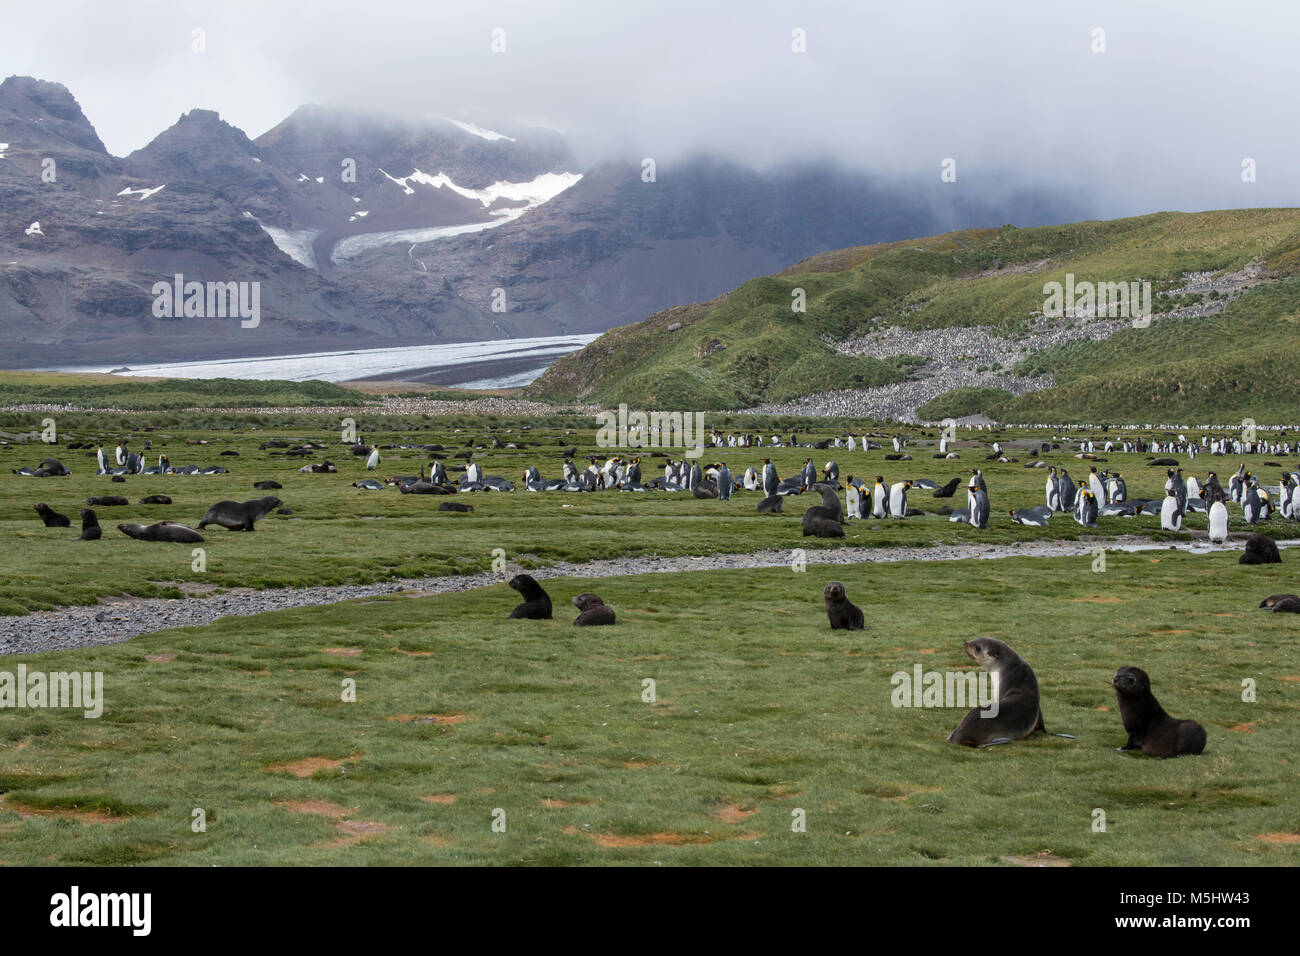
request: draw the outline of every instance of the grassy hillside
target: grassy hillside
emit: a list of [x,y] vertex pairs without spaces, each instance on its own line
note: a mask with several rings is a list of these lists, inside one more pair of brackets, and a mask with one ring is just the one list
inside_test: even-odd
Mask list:
[[66,404],[87,408],[113,407],[131,410],[171,410],[195,407],[225,407],[254,408],[268,406],[360,405],[378,401],[374,396],[318,380],[301,382],[230,379],[137,379],[106,375],[65,374],[42,372],[2,372],[0,376],[0,405],[49,403]]
[[[1264,209],[1187,214],[1163,213],[1128,219],[1025,229],[1007,226],[837,251],[814,257],[773,276],[754,279],[712,302],[675,308],[606,334],[582,350],[559,361],[528,390],[533,397],[707,409],[741,408],[763,401],[782,401],[818,391],[899,381],[912,363],[906,357],[885,362],[839,355],[823,339],[837,340],[886,325],[928,329],[970,325],[1001,325],[1011,337],[1027,329],[1030,315],[1044,306],[1043,284],[1074,274],[1079,281],[1152,281],[1154,293],[1174,288],[1185,272],[1234,270],[1261,261],[1270,280],[1300,274],[1300,210]],[[1272,360],[1300,310],[1297,286],[1286,281],[1248,294],[1227,313],[1202,320],[1156,320],[1149,329],[1127,331],[1106,344],[1068,347],[1035,357],[1026,373],[1051,371],[1063,388],[1002,403],[997,410],[1008,415],[1034,417],[1051,412],[1064,420],[1181,415],[1234,416],[1248,396],[1237,394],[1243,371],[1277,399],[1277,408],[1294,407],[1292,376],[1272,377],[1280,363]],[[806,294],[806,313],[794,312],[790,305],[798,288]]]

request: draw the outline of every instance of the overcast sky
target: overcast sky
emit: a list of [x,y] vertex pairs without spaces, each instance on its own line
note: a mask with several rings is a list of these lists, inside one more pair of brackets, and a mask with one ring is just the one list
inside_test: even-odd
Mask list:
[[[938,176],[944,157],[956,159],[958,187],[1042,187],[1081,191],[1096,215],[1300,203],[1300,132],[1292,102],[1300,81],[1300,4],[1247,0],[1125,0],[1121,2],[853,0],[418,0],[283,2],[279,0],[45,0],[41,3],[0,0],[0,70],[58,81],[70,87],[112,154],[123,155],[143,145],[192,107],[211,108],[256,139],[302,103],[337,103],[409,116],[444,115],[489,125],[515,120],[563,130],[583,163],[614,154],[668,161],[686,151],[717,150],[759,166],[794,158],[828,157],[888,174]],[[1255,159],[1257,183],[1242,183],[1242,161]],[[192,51],[194,29],[205,30],[206,53]],[[795,29],[804,30],[806,53],[793,51]],[[504,53],[491,49],[496,28],[504,31]]]

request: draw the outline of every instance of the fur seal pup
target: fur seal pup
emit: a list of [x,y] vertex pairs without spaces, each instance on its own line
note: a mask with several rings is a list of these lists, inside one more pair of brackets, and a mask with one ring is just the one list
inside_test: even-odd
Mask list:
[[198,532],[186,526],[169,521],[162,521],[146,526],[135,523],[122,523],[117,526],[121,532],[137,540],[185,543],[199,543],[205,540]]
[[954,496],[956,489],[960,483],[960,478],[953,478],[948,483],[941,487],[934,490],[932,496],[936,498],[950,498]]
[[601,598],[593,593],[588,592],[575,596],[571,602],[579,609],[580,613],[574,622],[574,626],[603,626],[615,624],[615,614],[613,609],[604,604]]
[[92,506],[125,506],[129,504],[128,500],[125,496],[117,495],[106,495],[102,496],[94,496],[86,498],[86,504]]
[[1206,732],[1200,724],[1190,719],[1178,720],[1171,717],[1163,710],[1151,691],[1148,675],[1138,667],[1124,666],[1117,671],[1112,681],[1120,708],[1122,723],[1129,736],[1125,745],[1116,750],[1123,751],[1141,749],[1143,753],[1158,759],[1202,753],[1206,743]]
[[1253,534],[1247,540],[1244,552],[1239,560],[1239,564],[1264,564],[1281,563],[1281,557],[1275,542],[1265,535]]
[[456,501],[448,501],[439,504],[438,511],[468,512],[473,512],[475,507]]
[[1007,743],[1026,737],[1037,731],[1045,731],[1036,676],[1030,665],[1005,643],[993,638],[978,638],[962,643],[965,653],[988,672],[998,676],[998,694],[996,715],[989,717],[981,706],[971,709],[948,738],[949,742],[975,747]]
[[836,580],[827,584],[824,589],[825,606],[831,629],[860,630],[864,629],[864,612],[848,600],[844,585]]
[[1273,610],[1279,603],[1288,600],[1300,602],[1300,596],[1292,594],[1276,594],[1265,598],[1258,606],[1260,608]]
[[760,500],[757,504],[756,509],[758,513],[773,513],[778,514],[782,513],[783,496],[774,494]]
[[253,483],[253,487],[258,490],[277,490],[283,487],[279,482],[272,480],[264,480]]
[[523,596],[525,603],[519,605],[513,609],[509,616],[510,619],[520,618],[537,619],[552,619],[552,606],[550,597],[534,578],[527,574],[517,574],[509,583],[509,586],[517,591]]
[[845,538],[843,527],[838,521],[820,517],[813,517],[805,519],[803,525],[803,536],[815,536],[821,538]]
[[145,505],[150,504],[158,504],[169,505],[173,503],[171,498],[166,495],[159,494],[145,497],[140,500],[139,504]]
[[253,531],[255,522],[284,504],[280,499],[270,496],[241,503],[229,500],[220,501],[208,509],[198,526],[198,530],[202,532],[208,524],[216,524],[228,529],[238,531]]
[[98,522],[97,516],[93,509],[86,508],[80,510],[80,515],[82,519],[82,534],[78,540],[98,540],[102,538],[102,530]]
[[42,520],[45,527],[60,527],[64,528],[72,526],[70,520],[66,515],[55,512],[45,502],[41,502],[34,505],[34,508]]

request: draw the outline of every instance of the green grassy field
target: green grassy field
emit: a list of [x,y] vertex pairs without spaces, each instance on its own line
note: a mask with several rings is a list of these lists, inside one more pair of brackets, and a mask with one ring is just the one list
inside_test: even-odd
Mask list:
[[[607,333],[580,351],[558,360],[527,392],[548,400],[577,398],[636,407],[738,408],[793,399],[820,391],[882,384],[903,379],[912,363],[906,356],[887,361],[841,356],[825,343],[885,325],[930,329],[969,325],[1001,326],[1011,338],[1027,330],[1031,313],[1044,307],[1043,285],[1071,274],[1096,282],[1152,281],[1153,293],[1171,290],[1185,271],[1231,271],[1259,261],[1273,284],[1249,292],[1222,314],[1196,319],[1155,319],[1147,329],[1129,329],[1102,344],[1079,343],[1050,350],[1025,362],[1018,372],[1053,372],[1060,387],[977,408],[1001,422],[1181,421],[1292,421],[1300,399],[1300,380],[1286,361],[1300,314],[1300,209],[1252,209],[1187,214],[1161,213],[1135,218],[1024,229],[1006,226],[831,252],[803,261],[773,276],[758,278],[709,303],[677,307]],[[793,294],[803,289],[807,312],[792,311]]]
[[[393,597],[220,620],[210,626],[152,633],[117,646],[0,659],[0,669],[102,671],[105,713],[96,720],[68,710],[0,710],[0,864],[616,863],[999,864],[1057,859],[1077,864],[1296,863],[1297,800],[1291,763],[1300,677],[1290,617],[1255,610],[1263,595],[1298,590],[1292,566],[1240,567],[1234,554],[1110,553],[1105,573],[1092,572],[1092,556],[666,574],[545,582],[558,610],[555,622],[506,621],[518,596],[504,585],[454,595]],[[884,462],[885,451],[726,449],[704,454],[738,470],[771,454],[784,477],[807,458],[839,461],[842,474],[947,480],[982,466],[992,494],[994,526],[983,532],[938,516],[850,523],[844,542],[801,537],[798,520],[811,497],[788,498],[786,516],[757,515],[754,492],[725,503],[666,493],[484,493],[458,496],[474,513],[437,513],[442,497],[356,490],[365,466],[339,442],[338,419],[324,414],[234,416],[160,409],[145,414],[59,414],[60,445],[0,444],[0,613],[12,614],[124,595],[181,597],[184,585],[257,588],[369,581],[489,570],[495,547],[524,567],[608,557],[973,542],[996,544],[1157,532],[1158,519],[1103,519],[1094,534],[1061,515],[1045,530],[1012,525],[1005,510],[1041,502],[1046,472],[1023,467],[1039,450],[1010,445],[1016,464],[983,461],[992,433],[959,432],[961,462],[930,458],[937,434],[912,428],[914,462]],[[892,708],[892,673],[967,668],[960,642],[981,633],[1005,638],[1038,670],[1049,730],[1073,733],[974,753],[945,743],[960,710]],[[516,479],[529,463],[558,476],[565,446],[601,456],[592,419],[559,413],[541,418],[358,416],[367,441],[442,444],[449,468],[468,447],[489,473]],[[1168,711],[1202,721],[1211,741],[1203,757],[1160,762],[1112,751],[1124,741],[1108,677],[1124,663],[1145,667]],[[115,531],[118,521],[197,520],[213,501],[259,497],[252,483],[273,477],[292,516],[268,516],[251,535],[208,529],[206,572],[192,571],[191,546],[136,542]],[[125,439],[135,449],[147,438],[176,465],[223,463],[231,475],[95,477],[93,459],[65,442]],[[86,495],[125,493],[133,505],[99,509],[104,541],[74,542],[75,530],[43,528],[31,506],[38,499],[75,519]],[[708,427],[831,438],[849,423],[719,416]],[[867,634],[829,631],[820,591],[834,577],[868,613]],[[1140,455],[1110,454],[1098,465],[1125,473],[1132,497],[1159,494],[1165,474]],[[616,628],[574,630],[569,598],[585,589],[598,591],[620,616]],[[389,449],[377,474],[413,473],[430,458],[419,449]],[[55,454],[75,475],[41,480],[9,474]],[[306,460],[259,448],[267,439],[329,443]],[[41,413],[1,413],[0,431],[39,431]],[[1088,467],[1065,446],[1042,456],[1082,479]],[[1187,473],[1232,472],[1236,460],[1203,458]],[[337,475],[298,475],[301,463],[331,459]],[[1241,681],[1257,680],[1259,703],[1241,702]],[[1261,530],[1294,537],[1295,525],[1277,519]],[[175,499],[170,507],[133,503],[158,492]],[[1093,809],[1107,811],[1107,833],[1092,832]],[[922,510],[966,503],[915,497]],[[808,832],[792,832],[793,810],[805,811]],[[655,680],[656,701],[643,701],[644,679]],[[355,680],[356,702],[342,700],[346,679]],[[492,450],[491,436],[527,447]],[[492,830],[495,810],[505,811],[505,833]],[[206,831],[192,829],[194,809],[204,811]]]
[[[1296,864],[1299,803],[1293,764],[1300,678],[1292,617],[1254,609],[1262,595],[1296,588],[1291,566],[1242,567],[1232,555],[1112,554],[1105,573],[1093,573],[1087,558],[844,567],[833,572],[867,613],[867,633],[831,632],[820,604],[828,572],[775,570],[547,582],[560,614],[553,622],[505,621],[518,596],[504,586],[452,596],[376,600],[270,614],[146,636],[116,647],[3,660],[3,667],[103,671],[106,706],[98,720],[67,710],[0,712],[0,862],[10,865],[67,864],[996,864],[1058,860],[1081,865]],[[983,752],[945,743],[961,710],[893,708],[890,676],[897,671],[963,669],[960,641],[982,633],[1006,639],[1036,667],[1048,729],[1077,735],[1075,740],[1041,736]],[[1205,755],[1163,762],[1113,751],[1125,741],[1108,678],[1125,663],[1146,668],[1167,711],[1201,721],[1209,735]],[[582,590],[597,590],[619,613],[615,628],[573,629],[567,599]],[[1257,681],[1258,702],[1241,701],[1245,678]],[[1095,809],[1105,810],[1106,833],[1092,831]],[[806,833],[792,832],[795,810],[806,812]],[[341,700],[347,678],[356,680],[356,702]],[[192,829],[196,808],[205,814],[206,832]],[[655,702],[643,700],[646,678],[655,681]]]

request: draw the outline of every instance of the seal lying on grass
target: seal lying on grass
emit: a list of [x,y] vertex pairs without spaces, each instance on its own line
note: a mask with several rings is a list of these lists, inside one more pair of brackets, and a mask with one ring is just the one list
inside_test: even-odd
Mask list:
[[575,596],[571,601],[581,612],[574,622],[574,626],[602,626],[615,624],[615,614],[613,609],[604,604],[601,598],[593,593],[588,592]]
[[162,521],[146,526],[135,523],[120,523],[117,528],[123,533],[138,540],[184,543],[199,543],[204,541],[203,537],[192,528],[169,521]]

